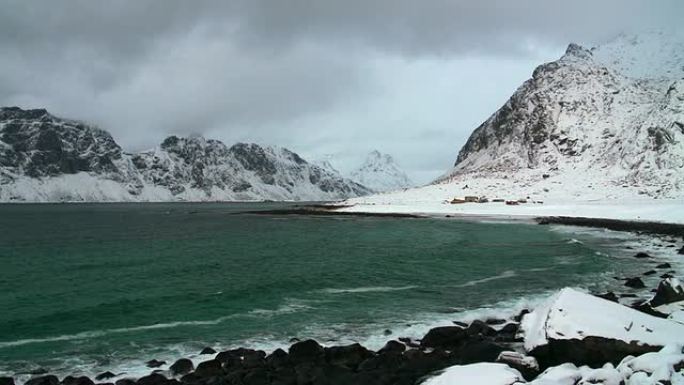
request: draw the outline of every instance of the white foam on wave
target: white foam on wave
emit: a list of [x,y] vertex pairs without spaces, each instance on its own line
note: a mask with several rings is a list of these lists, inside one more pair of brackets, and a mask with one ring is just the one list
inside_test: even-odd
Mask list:
[[33,338],[0,342],[0,348],[14,347],[31,344],[79,340],[103,337],[112,334],[132,333],[142,331],[161,329],[167,329],[188,326],[210,326],[217,325],[228,320],[240,317],[249,317],[253,316],[264,317],[271,317],[284,314],[289,314],[301,311],[315,309],[311,306],[303,303],[298,303],[300,300],[287,298],[285,304],[275,309],[255,309],[245,313],[238,313],[220,317],[215,319],[207,320],[179,321],[146,325],[79,332],[74,334],[54,336],[42,338]]
[[340,289],[334,288],[322,289],[321,291],[328,294],[339,294],[356,293],[379,292],[388,292],[409,290],[417,288],[418,286],[409,285],[411,286],[402,286],[398,287],[386,286],[374,286],[368,287],[348,288],[344,288]]
[[455,287],[468,287],[496,280],[509,278],[517,276],[517,273],[513,270],[508,270],[498,275],[493,276],[475,280],[469,281],[460,285],[456,285]]

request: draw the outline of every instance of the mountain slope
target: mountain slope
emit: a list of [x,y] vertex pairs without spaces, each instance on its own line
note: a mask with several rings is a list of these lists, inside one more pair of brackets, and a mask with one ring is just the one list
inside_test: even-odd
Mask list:
[[350,178],[365,186],[370,188],[377,192],[384,192],[406,188],[414,185],[408,177],[405,172],[401,170],[390,155],[382,154],[376,150],[369,153],[363,164],[357,169],[350,173]]
[[0,201],[160,201],[183,200],[192,201],[215,200],[330,200],[362,195],[371,192],[367,188],[307,162],[296,154],[285,149],[240,143],[229,147],[219,141],[196,137],[190,138],[168,137],[155,149],[135,154],[126,154],[107,132],[80,122],[58,118],[41,109],[29,110],[11,107],[0,109]]
[[[672,56],[668,56],[672,70],[655,67],[647,73],[648,66],[638,62],[638,42],[648,42],[650,49],[667,55],[668,49],[653,48],[658,39],[628,39],[623,37],[603,48],[587,49],[571,43],[562,59],[538,67],[531,78],[518,89],[506,104],[475,130],[459,153],[453,169],[436,182],[441,183],[465,182],[484,178],[506,180],[508,184],[527,185],[529,193],[540,192],[532,187],[547,178],[566,183],[569,176],[575,181],[573,188],[629,189],[654,197],[680,197],[684,189],[684,81],[681,77],[681,53],[676,65]],[[675,43],[663,42],[664,48],[682,46]],[[619,52],[629,52],[624,60],[620,60]]]

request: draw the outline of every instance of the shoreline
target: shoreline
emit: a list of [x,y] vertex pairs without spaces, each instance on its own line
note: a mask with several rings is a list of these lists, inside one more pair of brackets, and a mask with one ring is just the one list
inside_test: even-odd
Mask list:
[[[471,340],[475,347],[481,348],[492,347],[492,344],[498,344],[510,350],[515,350],[520,351],[520,347],[521,341],[517,335],[517,328],[515,333],[511,333],[512,326],[507,325],[515,322],[515,317],[511,319],[488,319],[478,319],[467,325],[461,324],[467,331],[471,328],[478,329],[473,331],[475,338]],[[361,346],[355,346],[352,353],[364,356],[366,360],[389,354],[403,356],[409,352],[425,350],[419,339],[411,339],[399,338],[404,348],[399,347],[397,340],[389,340],[389,336],[386,347],[376,352],[367,349]],[[204,384],[201,379],[191,374],[184,374],[192,377],[186,378],[180,375],[172,375],[169,369],[154,373],[157,369],[148,366],[150,375],[139,378],[137,383],[140,385],[169,385],[169,381],[175,381],[180,380],[180,383],[191,385]],[[238,348],[224,353],[224,358],[229,355],[233,360],[236,354],[246,354],[241,356],[240,360],[250,359],[256,359],[260,364],[256,366],[263,369],[263,365],[269,366],[269,359],[273,358],[274,354],[281,355],[285,352],[281,349],[277,349],[270,354],[266,354],[266,352],[244,348]],[[322,355],[315,362],[314,368],[329,368],[328,355],[333,354],[329,351],[336,351],[343,348],[338,346],[322,347],[307,340],[303,342],[311,349],[319,352],[315,354]],[[501,217],[497,216],[477,216],[455,215],[450,218],[458,219],[493,220],[503,220],[513,222],[524,221],[528,223],[538,223],[545,220],[536,217],[534,221],[529,218],[512,218],[508,216]],[[465,364],[466,362],[457,359],[449,354],[445,356],[440,356],[438,360],[433,362],[436,367],[431,368],[430,372],[441,369],[456,364]],[[311,215],[311,208],[307,209],[298,208],[293,212],[282,212],[282,210],[275,210],[263,212],[253,212],[250,214],[279,215]],[[117,385],[133,385],[134,381],[130,380],[125,376],[117,376],[106,378],[106,376],[99,379],[93,377],[92,380],[101,383],[107,383],[109,378],[116,379],[118,378]],[[429,353],[413,353],[408,356],[416,355],[416,357],[411,358],[419,361],[429,359],[437,359],[437,357],[432,357],[435,348],[427,348],[434,350]],[[595,226],[595,224],[601,223],[606,220],[587,218],[582,218],[583,223],[587,223],[586,227],[597,228],[609,228],[605,226]],[[561,217],[558,222],[540,223],[543,224],[558,224],[570,226],[577,226],[573,218],[567,219]],[[340,215],[340,213],[328,210],[327,206],[323,208],[313,206],[313,210],[318,210],[319,215]],[[627,230],[621,229],[621,232],[630,232],[641,231],[650,235],[664,235],[673,236],[668,233],[662,233],[631,229]],[[204,355],[209,361],[213,362],[223,353],[219,353],[214,356],[210,355]],[[410,216],[410,218],[444,218],[444,216],[416,216]],[[651,294],[648,287],[644,287],[639,293],[647,296]],[[56,385],[56,384],[48,382],[34,382],[29,385]],[[199,363],[192,373],[198,372],[203,373],[204,369],[201,368],[202,363]],[[366,216],[355,213],[344,213],[343,216]],[[484,360],[474,362],[491,362],[491,356],[487,356]],[[75,385],[77,384],[67,384],[68,377],[60,382],[65,385]],[[223,368],[221,372],[225,374],[225,366],[226,362],[221,362]],[[420,378],[427,374],[427,372],[423,373],[425,368],[422,368]],[[168,362],[163,366],[170,368],[172,362]],[[505,325],[509,328],[504,332],[501,331]],[[678,229],[682,226],[674,224],[674,229]],[[86,380],[86,383],[79,383],[78,385],[90,385]],[[391,215],[369,215],[372,216],[393,216]],[[238,370],[245,371],[244,366]],[[629,221],[617,221],[621,223],[625,222],[630,223]],[[624,297],[627,299],[636,299],[631,297]],[[671,225],[665,225],[666,230]],[[607,295],[607,293],[593,293],[596,294],[603,294]],[[475,349],[471,345],[468,349]],[[171,379],[175,378],[177,380],[169,380],[165,377]],[[327,212],[327,214],[319,214],[322,212]],[[662,229],[659,225],[656,229]],[[212,373],[218,373],[215,369]],[[422,339],[427,338],[426,334]],[[45,378],[43,376],[36,378]],[[406,216],[398,216],[402,218]],[[566,223],[558,223],[564,221]],[[594,224],[590,226],[588,223]],[[415,376],[414,372],[411,376]],[[165,376],[163,380],[161,376]]]

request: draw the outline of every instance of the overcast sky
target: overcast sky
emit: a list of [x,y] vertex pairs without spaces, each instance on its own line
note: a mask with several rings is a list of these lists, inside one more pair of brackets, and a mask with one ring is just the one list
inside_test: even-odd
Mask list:
[[372,148],[391,154],[417,182],[427,182],[449,168],[471,131],[506,101],[538,64],[558,58],[570,41],[592,46],[620,33],[681,24],[684,0],[582,0],[564,1],[538,0],[281,0],[184,1],[180,0],[44,0],[0,0],[0,105],[44,107],[56,115],[92,122],[109,131],[126,150],[133,151],[153,147],[168,135],[200,134],[227,142],[248,141],[287,147],[311,160],[331,155],[334,164],[345,172],[358,164]]

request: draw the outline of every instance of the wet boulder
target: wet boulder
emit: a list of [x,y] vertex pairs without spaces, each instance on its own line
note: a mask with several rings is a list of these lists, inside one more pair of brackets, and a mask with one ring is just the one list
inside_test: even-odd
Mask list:
[[495,362],[501,353],[506,350],[503,346],[491,341],[483,339],[469,339],[458,350],[455,354],[459,358],[459,362],[463,364],[468,364],[482,362]]
[[209,347],[204,347],[199,354],[202,355],[208,355],[218,353],[213,348]]
[[139,378],[136,383],[138,385],[167,385],[168,380],[167,379],[167,378],[162,375],[158,373],[153,373],[149,375]]
[[657,288],[654,296],[650,299],[649,304],[653,307],[657,307],[662,305],[680,301],[684,301],[684,288],[676,278],[669,278],[661,281]]
[[484,322],[480,320],[474,320],[469,326],[466,330],[466,333],[470,336],[484,336],[491,337],[496,335],[496,330]]
[[322,361],[325,357],[325,352],[322,346],[312,339],[294,343],[289,349],[289,358],[295,365],[300,363],[309,362],[315,362]]
[[669,269],[671,268],[671,264],[669,263],[661,263],[663,264],[659,264],[655,267],[658,269]]
[[650,258],[652,257],[648,254],[644,252],[639,252],[633,256],[635,257],[633,258],[642,259]]
[[344,346],[340,346],[325,348],[325,353],[326,361],[330,364],[345,367],[351,369],[356,369],[360,363],[373,355],[374,354],[360,344],[356,343],[355,344]]
[[384,347],[379,350],[378,353],[388,353],[392,352],[400,354],[404,352],[406,350],[406,346],[402,343],[394,340],[391,340],[386,343]]
[[0,385],[15,385],[14,379],[11,377],[0,377]]
[[154,359],[151,360],[146,362],[146,366],[149,368],[158,368],[166,364],[166,362],[165,361],[161,361]]
[[614,292],[610,291],[602,294],[596,294],[597,297],[602,298],[608,300],[612,302],[618,302],[618,297]]
[[222,363],[218,360],[214,359],[199,363],[196,368],[194,372],[196,375],[205,378],[215,377],[223,374],[223,368]]
[[641,278],[637,277],[632,277],[634,278],[627,278],[625,281],[624,285],[631,288],[645,288],[645,285]]
[[460,344],[469,337],[465,328],[457,326],[444,326],[442,327],[437,327],[432,329],[425,335],[421,341],[421,347],[426,348],[447,348],[456,346]]
[[290,363],[289,358],[287,351],[286,353],[283,349],[278,348],[266,357],[266,362],[269,367],[273,368],[277,368],[286,366]]
[[110,379],[116,377],[116,374],[111,372],[112,371],[106,371],[106,372],[98,374],[94,379],[98,381]]
[[35,377],[25,382],[25,385],[58,385],[59,381],[57,377],[53,375],[47,375],[43,376]]
[[94,385],[94,382],[89,378],[85,376],[75,377],[71,376],[67,376],[61,381],[62,385]]
[[115,385],[134,385],[137,383],[132,379],[128,378],[124,378],[124,379],[117,380],[115,383]]
[[181,358],[171,365],[169,369],[173,376],[186,374],[190,372],[194,369],[194,365],[191,360],[185,358]]

